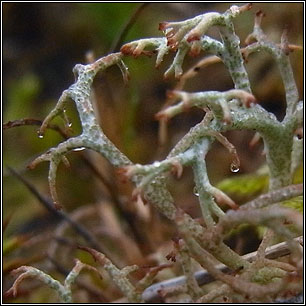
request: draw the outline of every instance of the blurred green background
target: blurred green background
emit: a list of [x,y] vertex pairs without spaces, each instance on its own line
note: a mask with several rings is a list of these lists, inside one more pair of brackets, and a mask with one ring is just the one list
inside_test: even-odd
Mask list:
[[[141,3],[3,3],[3,123],[19,119],[29,118],[43,120],[53,107],[61,93],[74,82],[72,67],[78,63],[86,63],[88,53],[97,58],[109,53],[124,26]],[[154,58],[125,59],[131,74],[131,81],[125,87],[119,70],[115,66],[95,79],[95,95],[101,126],[110,139],[135,163],[149,163],[165,157],[167,153],[182,136],[203,117],[202,111],[195,110],[179,115],[169,123],[169,141],[163,151],[158,150],[158,123],[153,117],[165,103],[165,91],[175,86],[175,79],[163,81],[163,75],[174,55],[168,54],[158,71],[154,67]],[[26,169],[27,164],[37,156],[63,140],[59,134],[49,130],[43,139],[38,138],[36,132],[39,126],[21,126],[3,131],[3,215],[5,220],[12,215],[5,233],[7,238],[26,233],[33,237],[52,230],[56,222],[21,183],[6,170],[5,166],[10,166],[18,171],[44,195],[49,196],[47,177],[48,164],[44,163],[31,171]],[[66,211],[71,212],[78,208],[109,198],[109,192],[97,179],[83,161],[81,155],[90,159],[109,181],[116,186],[117,197],[129,198],[132,186],[121,185],[112,168],[102,158],[92,153],[84,151],[67,154],[72,167],[60,166],[57,179],[58,193]],[[303,45],[303,3],[255,3],[251,11],[245,12],[234,21],[243,47],[244,40],[252,30],[255,11],[262,9],[266,14],[262,26],[270,39],[279,43],[283,29],[287,27],[289,31],[289,43]],[[223,12],[234,3],[206,3],[150,3],[145,6],[122,43],[146,37],[162,36],[157,27],[159,22],[181,20],[210,11]],[[247,66],[254,94],[264,107],[282,118],[285,109],[284,90],[275,64],[269,55],[262,53],[250,57]],[[200,71],[196,78],[186,84],[185,91],[228,90],[233,86],[228,74],[222,64],[215,64]],[[240,174],[252,173],[264,163],[264,158],[261,154],[262,143],[252,149],[248,145],[254,134],[246,132],[233,132],[226,135],[236,145],[241,161]],[[187,168],[181,180],[170,179],[170,186],[177,204],[197,218],[199,213],[196,198],[192,193],[193,183],[191,170]],[[213,184],[233,175],[230,171],[230,157],[221,145],[215,144],[207,159],[209,173]],[[303,52],[296,51],[290,55],[299,91],[302,97],[303,79]],[[66,111],[72,123],[73,135],[80,133],[78,118],[74,105],[69,105]],[[185,71],[201,58],[186,58],[184,65]],[[153,246],[171,236],[173,228],[166,237],[153,238]],[[57,119],[53,122],[64,127],[63,120]],[[20,256],[17,252],[12,258]],[[211,34],[216,35],[213,28]]]

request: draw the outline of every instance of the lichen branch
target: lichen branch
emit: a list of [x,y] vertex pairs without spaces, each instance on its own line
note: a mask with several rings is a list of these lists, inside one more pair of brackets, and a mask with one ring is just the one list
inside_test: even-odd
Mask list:
[[21,272],[21,273],[15,281],[13,285],[8,292],[12,291],[14,296],[17,296],[17,291],[19,287],[21,282],[26,278],[32,277],[38,279],[49,287],[56,291],[62,303],[72,303],[72,299],[71,286],[75,281],[82,269],[86,268],[99,273],[96,269],[88,265],[83,263],[78,260],[77,259],[75,265],[66,278],[63,285],[58,281],[54,279],[49,275],[36,268],[27,266],[22,266],[12,271],[13,274],[17,274]]
[[97,251],[93,249],[81,246],[78,247],[92,255],[95,260],[108,272],[111,278],[118,287],[131,303],[138,303],[143,302],[140,293],[136,289],[132,283],[127,279],[127,274],[135,270],[135,266],[130,267],[126,267],[122,270],[115,266],[104,254]]
[[287,108],[286,115],[284,119],[285,121],[291,117],[296,108],[298,101],[299,97],[298,92],[289,58],[290,49],[288,41],[287,33],[285,30],[281,39],[281,44],[279,45],[269,41],[261,28],[261,22],[264,15],[263,11],[258,11],[256,14],[253,32],[247,37],[246,42],[248,44],[252,41],[257,41],[246,47],[246,55],[260,50],[264,50],[271,54],[277,63],[279,68],[282,79],[284,84],[286,95]]
[[231,114],[228,107],[229,106],[227,103],[234,99],[238,99],[245,107],[250,107],[252,103],[257,102],[253,95],[250,94],[243,90],[234,89],[224,92],[211,91],[194,93],[189,93],[182,91],[171,91],[168,95],[178,100],[182,100],[178,104],[169,107],[157,113],[156,118],[159,119],[163,118],[167,119],[167,120],[188,109],[195,106],[203,109],[203,108],[207,107],[211,109],[217,119],[222,121],[223,120],[229,124],[231,120]]

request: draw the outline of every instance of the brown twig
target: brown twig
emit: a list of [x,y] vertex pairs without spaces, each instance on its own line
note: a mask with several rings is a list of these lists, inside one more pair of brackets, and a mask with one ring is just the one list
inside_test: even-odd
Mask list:
[[[3,124],[3,130],[10,129],[10,128],[24,126],[29,125],[34,126],[32,125],[41,126],[43,121],[35,119],[27,118],[25,118],[23,119],[16,120],[12,121],[8,121],[8,122]],[[57,132],[64,138],[66,139],[69,137],[67,133],[61,128],[57,125],[53,124],[50,124],[46,127],[49,129],[55,130]]]
[[93,235],[82,225],[76,222],[69,217],[69,215],[61,211],[55,209],[53,203],[39,192],[33,185],[12,168],[11,167],[7,167],[10,173],[14,176],[25,185],[28,189],[39,201],[49,212],[59,218],[68,222],[71,226],[79,235],[83,237],[86,242],[91,246],[97,250],[101,250],[101,249],[99,244]]
[[123,41],[126,36],[131,28],[133,26],[137,19],[140,15],[144,8],[150,4],[151,3],[143,3],[139,5],[130,17],[126,24],[123,27],[118,35],[119,36],[115,39],[114,39],[112,44],[108,52],[109,53],[113,53],[117,51],[122,44]]
[[6,218],[4,218],[2,225],[2,232],[4,233],[11,220],[13,216],[13,213],[9,214]]

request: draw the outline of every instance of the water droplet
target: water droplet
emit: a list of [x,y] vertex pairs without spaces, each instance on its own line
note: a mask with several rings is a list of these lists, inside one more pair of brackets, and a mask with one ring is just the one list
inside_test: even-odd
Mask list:
[[197,187],[194,187],[193,191],[194,195],[198,197],[199,195],[199,191],[198,193]]
[[231,172],[235,173],[239,172],[240,169],[239,168],[234,162],[233,164],[231,164],[230,168]]
[[44,137],[44,133],[39,130],[37,132],[38,137],[41,139]]
[[161,163],[157,161],[153,163],[153,166],[158,167],[159,167]]
[[85,150],[85,147],[81,147],[73,149],[73,151],[81,151]]

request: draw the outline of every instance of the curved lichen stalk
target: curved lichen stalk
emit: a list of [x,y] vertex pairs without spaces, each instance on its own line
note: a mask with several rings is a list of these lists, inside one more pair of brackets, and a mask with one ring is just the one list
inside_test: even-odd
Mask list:
[[[35,159],[30,165],[30,169],[43,161],[50,161],[49,182],[51,194],[56,207],[60,208],[60,203],[56,191],[56,173],[59,163],[65,160],[65,153],[81,147],[97,151],[124,175],[131,179],[135,184],[134,198],[138,200],[145,199],[161,213],[177,224],[178,228],[184,239],[191,255],[197,259],[201,249],[232,269],[248,269],[250,264],[225,245],[222,240],[215,241],[211,239],[215,234],[216,220],[227,220],[218,203],[224,203],[236,209],[236,204],[225,194],[210,184],[206,168],[205,157],[215,139],[220,141],[229,151],[233,158],[232,171],[236,173],[239,169],[239,159],[235,148],[221,133],[226,131],[247,129],[257,131],[264,141],[270,175],[270,189],[274,190],[289,185],[292,179],[292,174],[301,159],[301,141],[296,140],[295,131],[303,124],[303,103],[298,101],[298,96],[288,56],[288,41],[284,35],[280,45],[268,42],[260,27],[259,14],[256,20],[254,30],[250,37],[257,41],[246,47],[242,56],[239,37],[235,34],[232,20],[241,13],[251,8],[249,4],[241,7],[233,6],[223,14],[219,13],[207,13],[185,21],[160,23],[160,28],[166,37],[141,39],[124,45],[120,52],[108,55],[89,65],[76,65],[73,70],[77,81],[64,91],[57,104],[44,121],[39,131],[39,136],[43,134],[50,121],[55,117],[63,113],[65,104],[72,100],[76,105],[83,132],[78,136],[69,139]],[[203,121],[191,129],[176,145],[164,160],[150,165],[133,164],[104,134],[96,119],[91,100],[92,84],[97,73],[105,70],[111,66],[118,65],[123,75],[124,80],[128,80],[128,71],[123,61],[125,56],[157,55],[156,66],[160,66],[166,54],[176,52],[173,62],[165,73],[165,78],[173,75],[178,79],[182,74],[183,60],[188,53],[195,56],[202,51],[212,54],[220,58],[232,77],[234,88],[225,92],[214,91],[191,93],[180,91],[171,91],[170,95],[177,103],[164,109],[157,114],[158,119],[167,120],[191,107],[198,107],[206,112]],[[286,117],[282,122],[258,105],[251,91],[251,87],[243,60],[253,52],[263,49],[271,53],[279,65],[286,92],[287,108]],[[204,222],[204,227],[183,211],[177,209],[166,185],[166,177],[171,172],[180,177],[184,167],[191,164]],[[207,37],[206,32],[213,25],[219,29],[221,41]],[[276,269],[272,269],[270,275],[271,279],[281,273]],[[138,293],[135,300],[140,300]],[[276,228],[273,222],[272,230]]]
[[84,268],[97,272],[101,277],[100,273],[94,268],[92,266],[85,264],[78,260],[77,259],[74,266],[70,272],[65,279],[63,284],[49,275],[35,268],[27,266],[22,266],[17,269],[13,270],[12,273],[15,274],[21,273],[15,281],[12,287],[6,294],[9,294],[11,290],[14,296],[16,296],[19,287],[21,282],[26,278],[33,278],[38,280],[52,289],[57,292],[59,298],[62,303],[72,303],[72,296],[71,287],[73,283],[75,283],[76,279]]

